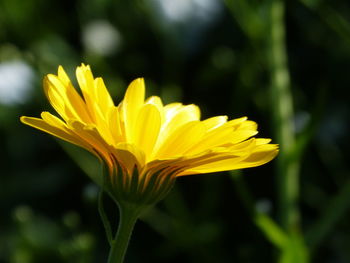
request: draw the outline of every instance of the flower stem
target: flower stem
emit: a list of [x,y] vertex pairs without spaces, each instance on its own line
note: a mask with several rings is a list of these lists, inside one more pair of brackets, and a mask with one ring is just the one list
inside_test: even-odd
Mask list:
[[119,204],[120,219],[119,222],[118,230],[116,234],[115,239],[112,241],[111,248],[108,259],[108,263],[121,263],[123,262],[132,232],[140,213],[140,207],[126,204]]

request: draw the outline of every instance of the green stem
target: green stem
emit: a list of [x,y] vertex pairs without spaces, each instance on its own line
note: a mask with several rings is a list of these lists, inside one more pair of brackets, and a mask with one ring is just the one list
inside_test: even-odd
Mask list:
[[276,127],[276,133],[277,139],[280,144],[280,151],[277,163],[277,183],[279,199],[279,215],[281,224],[284,229],[293,231],[299,224],[299,215],[297,206],[297,202],[299,193],[299,162],[291,157],[295,144],[295,140],[293,124],[293,112],[292,97],[290,89],[290,78],[287,63],[287,54],[285,40],[284,11],[285,9],[283,0],[273,0],[271,3],[271,14],[270,55],[271,61],[272,101],[274,117],[274,127]]
[[120,217],[119,222],[118,230],[114,240],[112,241],[110,253],[108,259],[108,263],[122,263],[124,259],[129,242],[133,229],[138,218],[140,213],[140,207],[126,204],[119,204]]
[[111,226],[108,218],[104,209],[103,202],[103,189],[101,189],[99,194],[98,201],[98,210],[104,227],[109,244],[111,245],[113,240]]

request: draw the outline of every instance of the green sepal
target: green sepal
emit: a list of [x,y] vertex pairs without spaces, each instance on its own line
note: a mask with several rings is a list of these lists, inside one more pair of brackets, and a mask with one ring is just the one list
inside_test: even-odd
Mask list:
[[104,169],[104,189],[118,205],[122,203],[132,205],[143,207],[154,205],[165,197],[171,189],[175,181],[178,170],[167,167],[160,169],[154,173],[148,172],[141,175],[136,165],[131,174],[117,162],[115,162],[115,166],[112,172],[108,169]]

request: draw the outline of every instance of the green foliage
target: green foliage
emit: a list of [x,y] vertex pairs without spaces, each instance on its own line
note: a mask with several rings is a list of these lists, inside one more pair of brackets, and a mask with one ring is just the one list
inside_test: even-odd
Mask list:
[[61,222],[53,221],[45,217],[36,214],[28,207],[23,206],[16,208],[13,216],[15,227],[4,236],[4,240],[7,251],[3,252],[10,263],[15,263],[26,262],[30,263],[43,262],[78,262],[85,263],[92,262],[91,254],[95,247],[95,238],[91,233],[79,231],[80,223],[80,218],[74,211],[66,214]]
[[[120,101],[128,83],[135,78],[144,76],[150,93],[162,96],[167,103],[180,100],[201,105],[203,117],[226,114],[231,118],[246,116],[258,123],[261,137],[270,137],[280,144],[281,154],[278,159],[265,166],[228,174],[190,176],[178,179],[167,199],[143,213],[132,238],[126,262],[279,262],[283,263],[324,262],[350,262],[350,237],[346,234],[349,228],[350,185],[349,180],[349,110],[346,89],[350,84],[350,10],[347,1],[303,0],[296,1],[266,0],[185,1],[141,0],[120,1],[104,0],[45,1],[41,0],[0,0],[0,11],[0,263],[81,262],[106,262],[109,245],[97,211],[98,185],[102,185],[99,162],[95,157],[74,146],[59,142],[20,124],[18,119],[20,115],[37,116],[44,110],[53,111],[45,99],[41,85],[42,76],[57,71],[57,65],[63,65],[73,80],[75,67],[82,62],[91,64],[96,76],[102,76],[116,103]],[[104,198],[104,212],[114,226],[118,219],[115,206],[111,200]],[[110,233],[117,231],[111,226]]]

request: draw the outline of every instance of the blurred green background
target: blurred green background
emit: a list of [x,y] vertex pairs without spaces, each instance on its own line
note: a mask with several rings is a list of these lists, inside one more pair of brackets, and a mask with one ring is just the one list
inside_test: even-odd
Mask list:
[[[93,176],[99,172],[98,164],[86,153],[19,123],[19,115],[37,116],[44,110],[54,112],[44,97],[41,82],[44,75],[56,72],[58,65],[63,65],[73,81],[76,66],[83,62],[91,65],[95,76],[102,76],[116,103],[120,101],[129,82],[138,77],[145,77],[148,95],[160,95],[166,103],[177,101],[199,104],[204,118],[216,115],[227,115],[231,118],[246,116],[259,123],[260,137],[269,137],[281,145],[281,153],[277,159],[266,165],[237,172],[181,177],[170,195],[153,209],[147,212],[136,226],[125,262],[230,262],[255,263],[350,262],[350,241],[349,104],[348,89],[350,85],[350,1],[303,0],[293,1],[271,0],[72,0],[55,1],[33,0],[0,0],[0,263],[79,262],[83,263],[106,262],[108,245],[97,209],[98,188],[86,174]],[[107,199],[108,214],[117,224],[117,210],[113,203]]]

